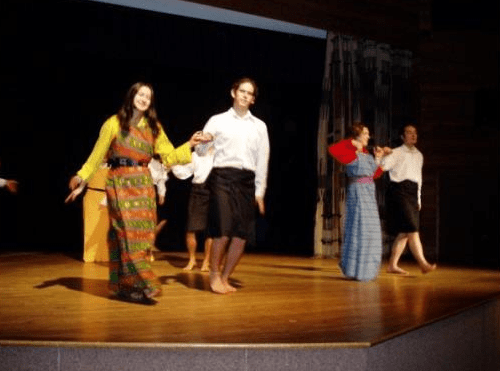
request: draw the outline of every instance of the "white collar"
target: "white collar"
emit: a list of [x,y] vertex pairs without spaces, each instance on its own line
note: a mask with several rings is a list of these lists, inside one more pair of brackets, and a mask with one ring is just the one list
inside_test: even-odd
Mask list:
[[418,150],[415,146],[411,147],[410,147],[405,144],[404,144],[400,147],[402,147],[404,151],[411,153],[419,152],[418,151]]
[[253,121],[254,119],[254,117],[250,111],[249,109],[246,114],[242,117],[237,114],[233,107],[232,107],[227,111],[229,112],[236,118],[242,120],[249,120]]

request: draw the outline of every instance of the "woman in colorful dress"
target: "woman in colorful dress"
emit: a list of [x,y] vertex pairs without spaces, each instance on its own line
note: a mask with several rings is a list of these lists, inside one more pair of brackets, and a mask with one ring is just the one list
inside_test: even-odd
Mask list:
[[176,148],[170,142],[158,121],[154,104],[154,94],[151,85],[139,82],[129,89],[124,102],[117,114],[109,118],[103,125],[93,151],[84,165],[70,181],[69,186],[72,192],[66,201],[73,201],[98,168],[104,158],[108,154],[110,168],[106,182],[106,190],[110,222],[109,239],[110,259],[110,289],[113,294],[122,299],[150,304],[156,303],[151,299],[161,293],[160,282],[152,271],[146,252],[153,247],[157,215],[156,210],[155,190],[148,165],[154,154],[159,154],[165,165],[191,162],[191,148],[201,142],[203,135],[199,132],[194,134],[189,141]]
[[347,185],[346,214],[344,229],[344,239],[342,250],[340,266],[343,273],[346,277],[362,281],[372,280],[378,275],[382,254],[382,247],[381,228],[377,204],[374,180],[382,175],[383,171],[377,164],[383,155],[390,153],[390,149],[376,147],[375,152],[375,158],[369,154],[366,148],[370,136],[368,128],[363,123],[355,123],[352,128],[352,134],[350,138],[341,141],[329,147],[329,153],[342,164],[346,165]]

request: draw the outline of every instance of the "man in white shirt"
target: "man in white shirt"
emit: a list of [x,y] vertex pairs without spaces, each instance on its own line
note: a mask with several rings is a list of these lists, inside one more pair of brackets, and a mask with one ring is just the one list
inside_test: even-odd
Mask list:
[[[207,181],[213,198],[210,219],[211,232],[214,238],[210,261],[210,287],[216,293],[226,294],[237,290],[229,282],[229,278],[240,259],[254,224],[256,203],[260,213],[264,215],[264,197],[267,184],[269,153],[269,141],[266,124],[251,114],[250,107],[254,104],[258,92],[255,82],[247,77],[234,82],[230,93],[233,99],[233,106],[228,111],[211,117],[203,129],[204,134],[212,139],[215,151],[212,171]],[[221,273],[218,269],[227,246],[227,258]]]
[[390,219],[389,225],[391,232],[397,235],[393,244],[387,272],[406,275],[409,273],[398,266],[399,260],[408,242],[411,251],[418,263],[422,272],[427,273],[436,269],[436,265],[428,263],[423,253],[423,249],[419,234],[419,212],[421,208],[421,198],[423,155],[415,146],[417,142],[417,128],[411,124],[407,124],[403,127],[402,135],[403,145],[393,150],[391,154],[385,157],[382,163],[383,171],[389,171],[390,183],[389,207]]

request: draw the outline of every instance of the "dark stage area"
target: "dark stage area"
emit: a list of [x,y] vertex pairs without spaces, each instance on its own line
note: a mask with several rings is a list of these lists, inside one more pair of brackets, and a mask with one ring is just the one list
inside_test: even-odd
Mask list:
[[[82,254],[82,199],[70,205],[64,204],[70,178],[82,165],[91,151],[103,122],[117,111],[129,86],[139,80],[151,82],[155,90],[158,115],[173,145],[181,145],[214,114],[227,110],[231,103],[229,89],[235,79],[244,75],[252,76],[259,83],[260,93],[252,112],[267,123],[271,144],[271,152],[265,217],[257,219],[256,234],[246,250],[250,252],[314,256],[314,222],[317,197],[317,129],[322,90],[326,40],[219,23],[83,0],[6,0],[1,2],[0,23],[0,64],[2,123],[0,127],[0,177],[17,179],[20,183],[19,194],[12,195],[0,188],[0,251],[30,251],[63,252],[79,258]],[[496,269],[500,268],[499,232],[498,158],[498,111],[491,108],[499,89],[481,88],[471,95],[477,101],[469,102],[465,93],[452,93],[464,75],[478,80],[459,64],[474,62],[472,57],[462,60],[452,57],[454,74],[441,76],[448,62],[439,51],[447,45],[428,47],[422,35],[422,50],[414,50],[412,102],[421,121],[419,145],[425,156],[422,219],[424,244],[439,263],[466,264]],[[158,246],[164,252],[184,251],[184,225],[189,182],[171,179],[168,184],[167,207],[169,224],[159,237]],[[465,13],[465,4],[448,13],[448,1],[433,2],[432,24],[440,32],[449,32]],[[468,22],[466,30],[478,30],[485,25]],[[436,40],[456,41],[436,33]],[[479,7],[470,16],[476,20]]]

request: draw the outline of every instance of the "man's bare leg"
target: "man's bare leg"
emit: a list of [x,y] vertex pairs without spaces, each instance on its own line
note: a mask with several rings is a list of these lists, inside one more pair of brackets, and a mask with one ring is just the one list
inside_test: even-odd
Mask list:
[[162,220],[156,225],[155,230],[155,238],[157,237],[159,233],[167,223],[167,220],[163,219],[165,220]]
[[197,245],[196,236],[195,232],[187,232],[186,235],[186,245],[188,250],[189,258],[188,264],[182,269],[185,270],[189,271],[193,269],[196,265],[196,251]]
[[437,268],[437,264],[430,264],[426,259],[423,252],[423,247],[419,236],[419,232],[407,233],[408,237],[408,242],[412,253],[419,265],[421,270],[424,274],[431,272]]
[[229,237],[225,236],[213,238],[213,242],[210,257],[210,286],[213,292],[223,294],[228,293],[227,289],[223,283],[221,279],[221,275],[219,269],[222,257],[226,247],[229,241]]
[[387,272],[397,274],[408,275],[409,273],[398,266],[399,260],[406,246],[408,239],[407,233],[399,233],[396,238],[392,246],[391,256],[389,262],[387,269]]
[[167,220],[161,220],[156,226],[154,231],[155,235],[155,238],[154,243],[151,247],[147,252],[149,261],[152,262],[155,260],[154,253],[152,252],[157,251],[161,251],[157,248],[156,243],[156,242],[158,235],[162,229],[167,223]]
[[243,253],[246,242],[247,241],[238,237],[233,237],[229,246],[227,256],[226,263],[223,270],[221,278],[222,282],[226,288],[227,292],[233,292],[237,290],[235,287],[229,284],[229,277],[233,272],[236,266],[239,262]]
[[209,266],[211,250],[213,242],[213,238],[207,238],[205,239],[204,248],[204,258],[201,269],[202,272],[206,272],[209,271]]

